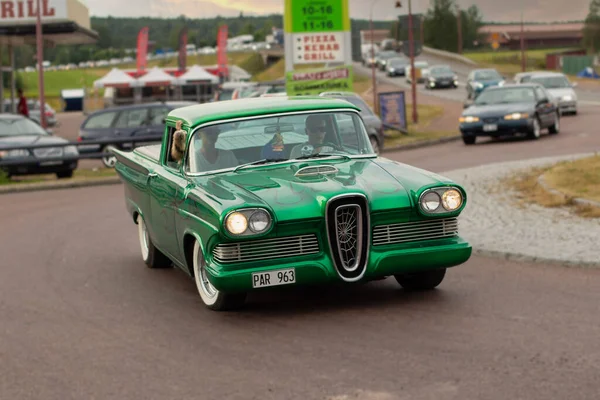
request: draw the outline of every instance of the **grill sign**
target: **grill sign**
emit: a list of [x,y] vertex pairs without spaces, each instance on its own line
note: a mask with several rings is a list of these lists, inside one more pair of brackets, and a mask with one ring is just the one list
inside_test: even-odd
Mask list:
[[[0,20],[2,24],[12,24],[22,22],[34,23],[37,17],[37,0],[0,0]],[[63,19],[67,19],[67,13],[66,0],[41,0],[41,16],[46,20]]]
[[294,39],[294,62],[298,64],[304,63],[323,62],[344,62],[344,52],[342,51],[343,33],[308,33],[306,34],[297,34],[293,35]]

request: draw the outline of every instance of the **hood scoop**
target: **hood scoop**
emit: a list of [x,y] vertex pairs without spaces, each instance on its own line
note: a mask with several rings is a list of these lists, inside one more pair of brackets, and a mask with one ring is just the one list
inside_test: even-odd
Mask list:
[[299,169],[293,176],[299,177],[318,176],[323,175],[327,175],[336,174],[340,171],[337,168],[331,165],[317,165],[313,166],[306,166]]

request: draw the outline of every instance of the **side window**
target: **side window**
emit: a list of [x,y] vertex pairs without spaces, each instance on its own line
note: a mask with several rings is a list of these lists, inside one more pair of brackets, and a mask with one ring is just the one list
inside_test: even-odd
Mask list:
[[166,166],[170,168],[175,170],[179,170],[179,162],[174,159],[171,150],[173,145],[173,141],[174,135],[176,128],[171,126],[166,126],[168,138],[167,143]]
[[86,123],[84,127],[86,129],[105,129],[110,128],[116,116],[117,112],[106,112],[93,116],[91,116]]
[[358,149],[359,145],[358,139],[358,135],[355,128],[354,119],[350,114],[340,113],[336,113],[335,118],[342,146],[347,147]]
[[137,108],[133,109],[122,111],[118,118],[115,126],[118,128],[125,128],[138,127],[146,124],[148,117],[148,108]]
[[169,110],[167,107],[153,107],[149,109],[149,113],[148,118],[149,122],[148,124],[152,126],[162,125],[164,124],[163,120],[165,119],[168,114]]
[[543,99],[544,99],[548,100],[548,96],[546,94],[543,89],[539,88],[536,88],[535,90],[536,92],[537,100],[540,101]]

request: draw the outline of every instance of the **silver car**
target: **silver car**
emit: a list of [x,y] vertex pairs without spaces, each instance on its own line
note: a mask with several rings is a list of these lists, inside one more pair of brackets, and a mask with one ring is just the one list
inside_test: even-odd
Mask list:
[[522,82],[525,83],[529,82],[541,84],[550,94],[559,108],[562,115],[569,113],[577,114],[578,110],[578,102],[576,93],[574,88],[578,84],[574,83],[571,83],[564,74],[556,72],[540,72],[528,75]]

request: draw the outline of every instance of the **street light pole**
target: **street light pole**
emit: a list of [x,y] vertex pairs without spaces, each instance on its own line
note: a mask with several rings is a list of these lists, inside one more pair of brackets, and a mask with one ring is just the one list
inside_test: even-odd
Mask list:
[[44,85],[43,62],[43,44],[42,35],[41,12],[41,1],[37,0],[37,11],[36,34],[37,55],[38,69],[38,88],[39,92],[40,112],[40,121],[42,128],[46,129],[47,125],[46,123],[45,106]]
[[409,28],[408,26],[409,34],[409,48],[411,71],[411,79],[412,101],[412,113],[413,123],[418,123],[417,105],[416,86],[416,77],[414,63],[414,51],[415,53],[414,44],[413,24],[412,15],[412,0],[408,0],[408,20]]
[[372,80],[373,102],[373,108],[377,114],[377,89],[376,76],[374,58],[374,41],[373,18],[373,7],[378,0],[373,0],[371,4],[370,13],[370,22],[371,44],[371,64]]
[[457,5],[457,22],[458,44],[457,48],[458,50],[458,54],[462,54],[463,50],[462,29],[462,17],[460,8]]
[[520,34],[521,38],[520,42],[521,52],[521,64],[522,72],[526,71],[525,47],[524,34],[524,27],[523,14],[523,10],[522,8],[521,15],[521,27]]

